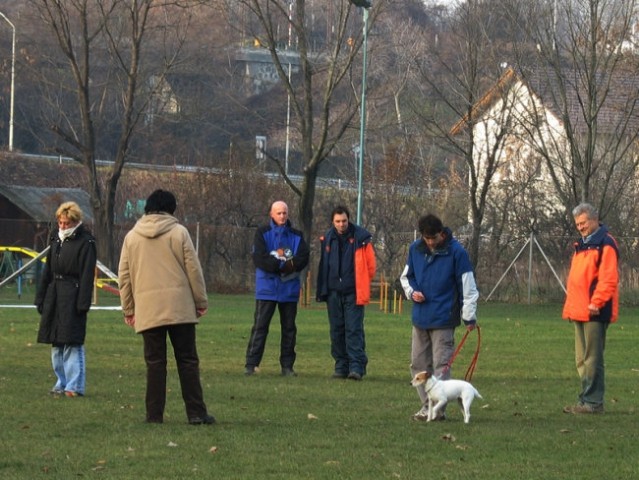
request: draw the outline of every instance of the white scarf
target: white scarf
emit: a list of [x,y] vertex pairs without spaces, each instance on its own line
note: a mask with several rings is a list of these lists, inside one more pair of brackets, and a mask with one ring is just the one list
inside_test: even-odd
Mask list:
[[64,242],[63,241],[71,236],[74,232],[82,223],[83,222],[79,222],[76,226],[66,229],[59,229],[58,234],[60,241]]

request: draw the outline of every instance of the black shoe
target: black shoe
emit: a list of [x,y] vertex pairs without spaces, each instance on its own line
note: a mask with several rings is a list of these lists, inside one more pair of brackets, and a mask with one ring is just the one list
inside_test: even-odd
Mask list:
[[195,417],[189,418],[188,422],[189,422],[190,425],[203,425],[201,424],[210,425],[215,424],[216,422],[215,418],[212,416],[207,414],[202,417]]
[[255,374],[256,373],[255,368],[255,366],[246,366],[244,373],[246,376],[250,376]]
[[358,381],[362,380],[362,375],[356,372],[350,372],[347,377],[349,379],[355,380]]
[[336,379],[346,379],[348,375],[346,373],[336,372],[334,372],[331,378]]
[[163,419],[159,418],[147,418],[145,421],[145,423],[156,424],[161,424],[163,423]]
[[287,377],[292,377],[297,376],[296,372],[292,369],[294,368],[287,367],[283,367],[281,370],[281,375]]

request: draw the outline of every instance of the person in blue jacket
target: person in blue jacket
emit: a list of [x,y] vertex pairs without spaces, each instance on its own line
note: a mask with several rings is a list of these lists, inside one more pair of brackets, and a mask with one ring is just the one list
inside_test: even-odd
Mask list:
[[[472,264],[466,251],[437,216],[429,214],[419,218],[418,227],[421,237],[410,245],[407,262],[400,278],[401,284],[407,297],[413,301],[412,318],[411,376],[422,371],[427,371],[443,379],[451,378],[449,364],[454,351],[454,332],[456,327],[460,325],[462,320],[470,331],[476,327],[476,308],[479,295],[474,277]],[[417,420],[426,420],[428,411],[428,398],[423,386],[416,388],[423,407],[412,417]]]
[[301,286],[300,273],[307,265],[309,260],[309,249],[303,237],[302,232],[293,228],[288,218],[288,205],[282,201],[277,201],[272,204],[270,212],[270,223],[257,229],[252,249],[252,256],[256,271],[256,305],[253,325],[246,352],[245,375],[254,375],[262,360],[270,324],[276,308],[279,310],[281,329],[280,358],[281,372],[282,376],[296,376],[293,368],[296,357],[295,347],[297,330],[296,325],[296,315]]

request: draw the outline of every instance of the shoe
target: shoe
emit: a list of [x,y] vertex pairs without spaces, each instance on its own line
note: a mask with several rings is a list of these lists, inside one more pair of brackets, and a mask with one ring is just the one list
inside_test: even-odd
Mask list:
[[334,372],[331,378],[336,379],[346,379],[348,375],[346,373],[336,372]]
[[348,379],[352,379],[353,380],[358,381],[362,380],[362,375],[356,372],[350,372],[347,377]]
[[578,404],[564,407],[563,410],[564,413],[577,414],[604,414],[604,408],[603,404],[596,405],[579,403],[581,404]]
[[64,390],[56,389],[54,388],[49,391],[49,394],[56,397],[61,396],[65,393]]
[[188,421],[190,425],[203,425],[201,424],[210,425],[215,424],[216,422],[215,418],[212,416],[207,414],[202,417],[191,417]]
[[64,395],[67,397],[72,398],[83,396],[83,395],[77,392],[71,391],[64,391]]
[[418,421],[427,421],[428,419],[428,407],[424,405],[421,409],[412,416],[413,420]]
[[292,377],[297,376],[296,372],[292,369],[294,368],[285,367],[281,369],[281,375],[285,377]]
[[[413,420],[420,421],[428,421],[428,407],[424,405],[418,412],[413,415]],[[445,421],[446,417],[445,413],[441,413],[433,420],[436,421]]]
[[250,376],[255,374],[256,373],[255,366],[247,366],[245,369],[244,373],[246,376]]
[[159,418],[147,418],[145,421],[145,423],[154,424],[161,424],[163,423],[163,419]]

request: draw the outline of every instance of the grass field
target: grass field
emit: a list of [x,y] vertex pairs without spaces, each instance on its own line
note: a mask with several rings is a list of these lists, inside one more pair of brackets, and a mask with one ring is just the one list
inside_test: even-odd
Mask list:
[[[247,296],[212,296],[210,311],[197,329],[206,404],[219,421],[215,426],[187,426],[174,364],[170,368],[167,410],[164,425],[144,424],[144,367],[140,337],[123,324],[120,311],[92,311],[87,341],[87,396],[81,399],[53,398],[47,394],[54,382],[49,360],[49,346],[36,344],[37,319],[35,309],[0,309],[0,390],[2,410],[0,469],[1,479],[31,479],[35,478],[168,479],[204,478],[231,479],[624,479],[639,478],[637,412],[639,371],[637,309],[622,309],[621,321],[610,328],[607,346],[607,385],[606,414],[598,416],[574,416],[562,414],[561,407],[576,400],[578,381],[574,365],[572,326],[559,319],[560,305],[479,305],[482,347],[473,383],[485,399],[473,403],[471,424],[465,425],[457,408],[451,404],[447,421],[428,424],[411,421],[411,416],[419,407],[417,395],[409,385],[410,321],[408,311],[402,315],[381,314],[374,305],[367,309],[368,376],[361,382],[329,379],[332,371],[325,309],[319,307],[299,310],[298,318],[297,378],[279,377],[279,325],[275,317],[261,371],[254,377],[243,376],[244,355],[253,312],[253,300]],[[454,364],[453,376],[463,376],[478,338],[473,333]],[[0,295],[3,304],[14,303],[6,291]]]

